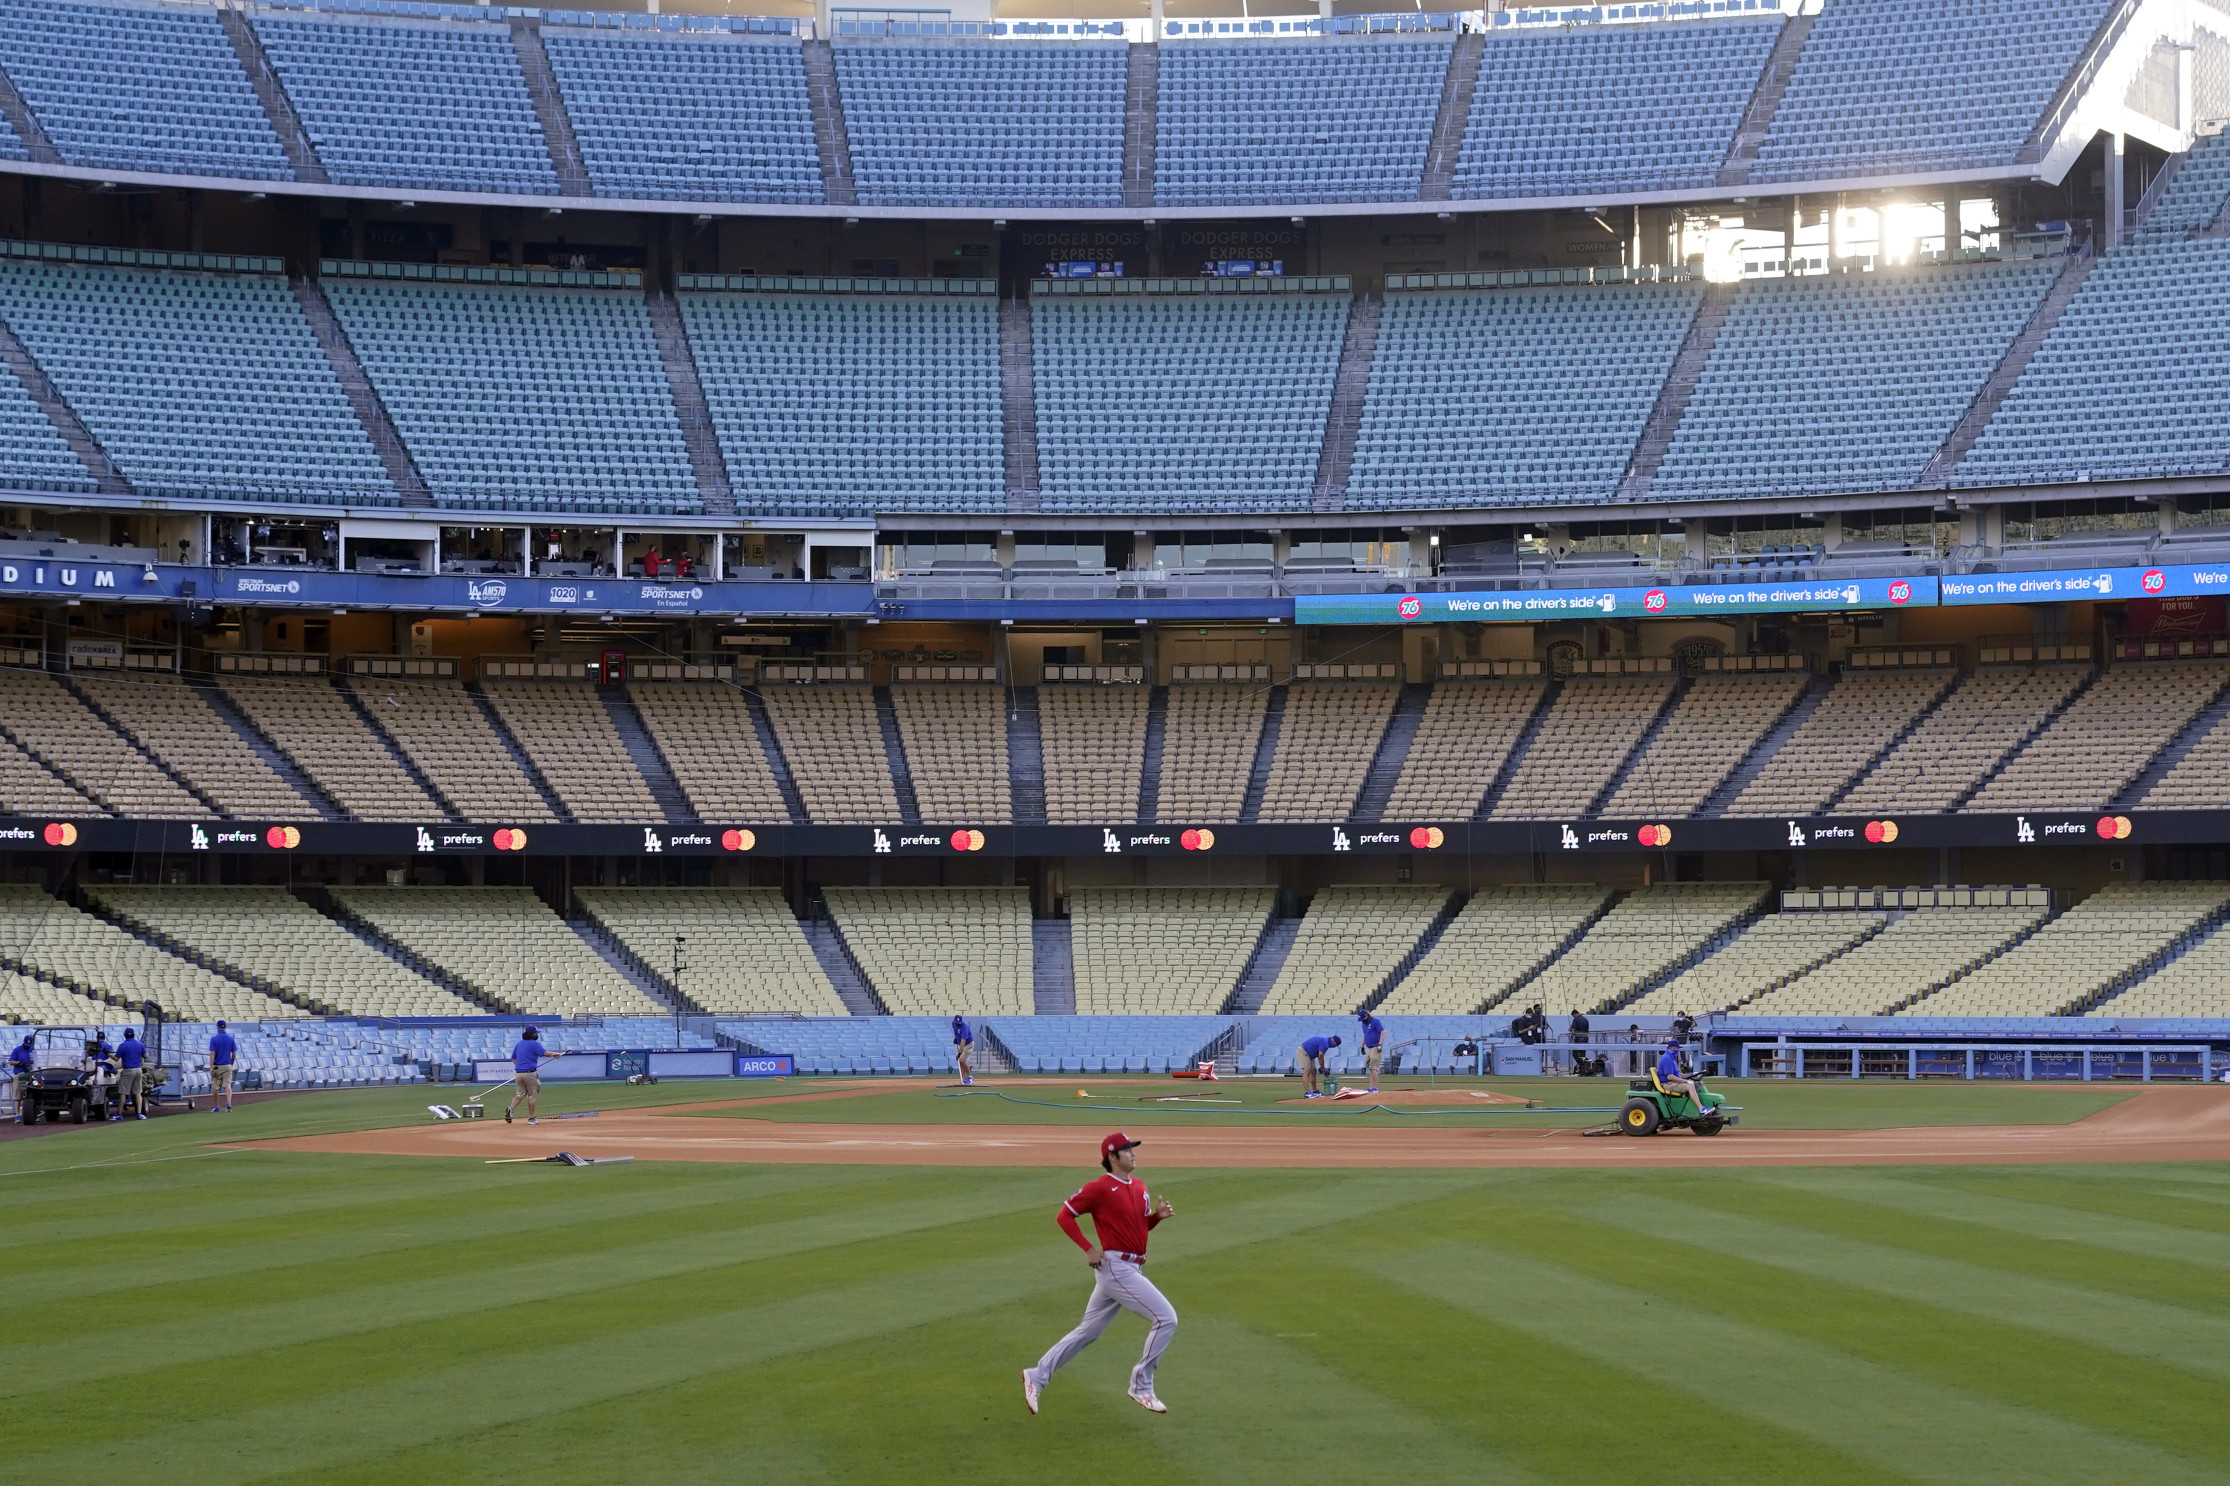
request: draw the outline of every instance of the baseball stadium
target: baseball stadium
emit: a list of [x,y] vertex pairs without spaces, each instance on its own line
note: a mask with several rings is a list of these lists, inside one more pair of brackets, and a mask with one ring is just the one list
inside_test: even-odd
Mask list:
[[214,1482],[1052,1482],[1112,1457],[1171,1482],[1728,1483],[2202,1483],[2230,1468],[2230,156],[2230,0],[1708,0],[1429,12],[1350,0],[685,0],[0,0],[0,1044],[0,1345],[11,1479]]

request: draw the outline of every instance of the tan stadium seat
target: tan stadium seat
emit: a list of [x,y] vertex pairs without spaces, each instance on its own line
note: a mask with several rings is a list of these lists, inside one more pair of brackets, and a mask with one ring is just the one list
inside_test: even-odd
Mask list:
[[2030,1017],[2068,1014],[2163,953],[2178,939],[2220,916],[2230,897],[2230,885],[2203,881],[2108,885],[2000,955],[1900,1011],[1913,1017]]
[[762,687],[761,696],[803,805],[812,823],[899,823],[901,816],[873,692],[868,686],[851,684],[778,684]]
[[624,824],[662,820],[663,813],[630,755],[605,702],[592,683],[559,681],[484,682],[480,690],[572,819],[583,822]]
[[1417,945],[1451,899],[1451,889],[1430,885],[1331,885],[1320,890],[1311,901],[1286,958],[1260,1009],[1265,1015],[1351,1013],[1379,989]]
[[1579,941],[1513,992],[1512,1000],[1541,1004],[1546,1011],[1597,1011],[1618,1008],[1649,982],[1679,969],[1756,909],[1768,892],[1766,884],[1754,882],[1683,882],[1644,886],[1629,893],[1589,928]]
[[1400,696],[1400,683],[1305,680],[1288,686],[1276,745],[1258,814],[1261,821],[1342,821],[1350,816]]
[[925,822],[953,825],[1012,822],[1013,816],[1010,785],[1007,703],[1005,689],[989,685],[922,683],[894,685],[889,692],[919,812]]
[[2219,1020],[2230,1018],[2230,933],[2217,929],[2119,994],[2106,999],[2085,1013],[2093,1018],[2201,1018]]
[[707,822],[786,823],[789,817],[777,779],[763,749],[744,692],[724,682],[632,683],[628,692],[669,769],[699,819]]
[[2131,661],[2109,668],[2046,729],[2026,746],[1962,808],[1977,811],[2095,809],[2110,804],[2230,682],[2230,661]]
[[1127,684],[1047,683],[1037,689],[1048,822],[1054,824],[1128,823],[1138,818],[1150,696],[1144,686]]
[[232,817],[271,820],[323,816],[322,809],[295,789],[195,689],[170,676],[87,674],[73,677],[73,685],[121,731]]
[[[79,910],[27,885],[0,885],[0,958],[17,970],[45,976],[57,987],[94,996],[136,1013],[144,1000],[156,1001],[167,1019],[257,1021],[308,1016],[308,1011],[241,984],[158,947],[113,924]],[[12,985],[0,994],[18,996],[16,1004],[0,999],[0,1014],[29,1015],[33,993]]]
[[212,810],[91,710],[58,679],[35,671],[0,670],[0,731],[28,754],[112,813],[126,816],[182,819],[207,818]]
[[1155,819],[1163,824],[1226,823],[1240,819],[1267,711],[1267,686],[1179,682],[1168,687]]
[[335,887],[328,891],[342,915],[457,978],[489,1002],[506,1010],[540,1014],[661,1015],[671,1009],[648,995],[614,969],[530,889],[506,887]]
[[1711,795],[1798,701],[1810,679],[1805,672],[1705,674],[1695,679],[1631,767],[1600,813],[1611,818],[1683,818],[1698,814]]
[[1727,808],[1729,816],[1805,816],[1823,812],[1875,758],[1942,697],[1960,677],[1955,670],[1944,668],[1903,671],[1845,671],[1824,700],[1809,714]]
[[2089,671],[2073,666],[2035,667],[1991,667],[1970,674],[1836,805],[1837,813],[1851,815],[1947,812],[2091,677]]
[[1954,978],[2035,927],[2049,912],[2044,906],[1921,907],[1903,915],[1845,953],[1739,1006],[1741,1015],[1755,1017],[1878,1015]]
[[370,821],[429,821],[453,818],[450,811],[426,792],[378,733],[330,681],[312,678],[255,678],[231,676],[220,679],[219,689],[262,735],[332,798],[349,818]]
[[1594,885],[1520,884],[1485,887],[1477,890],[1434,945],[1377,1009],[1383,1014],[1468,1014],[1500,1001],[1552,957],[1603,909],[1611,893]]
[[1034,1014],[1034,958],[1028,890],[1020,888],[888,888],[830,887],[823,892],[831,915],[872,988],[892,1015],[949,1015],[956,1013],[1022,1015]]
[[106,814],[106,810],[9,739],[0,736],[0,812],[16,815],[88,816]]
[[1771,913],[1755,922],[1730,943],[1619,1010],[1621,1015],[1674,1015],[1683,1011],[1698,1013],[1726,1010],[1768,992],[1876,935],[1891,921],[1885,912]]
[[1546,688],[1541,678],[1443,681],[1434,687],[1384,812],[1388,821],[1468,820],[1474,816],[1540,703]]
[[555,822],[558,818],[471,694],[455,682],[415,682],[360,678],[352,687],[357,698],[385,734],[465,819],[483,822]]
[[1565,681],[1490,814],[1493,819],[1559,819],[1584,815],[1593,800],[1600,795],[1673,693],[1676,679],[1668,673],[1636,675],[1577,675]]
[[670,980],[676,935],[682,936],[680,989],[688,1002],[713,1013],[843,1016],[848,1014],[778,888],[583,888],[574,897],[585,914],[653,972]]
[[1276,903],[1276,890],[1269,887],[1078,887],[1071,892],[1071,936],[1077,1013],[1207,1015],[1221,1012],[1260,940]]
[[2147,810],[2220,808],[2230,804],[2230,716],[2226,716],[2193,742],[2189,749],[2150,789],[2139,804]]

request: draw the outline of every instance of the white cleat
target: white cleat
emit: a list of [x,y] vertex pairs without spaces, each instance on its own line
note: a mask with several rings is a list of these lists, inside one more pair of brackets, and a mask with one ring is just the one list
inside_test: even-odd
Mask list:
[[1021,1371],[1023,1394],[1026,1406],[1033,1416],[1039,1413],[1040,1386],[1034,1375],[1034,1369],[1027,1368]]
[[1132,1391],[1127,1395],[1137,1404],[1148,1411],[1158,1414],[1167,1413],[1166,1407],[1152,1391],[1143,1393]]

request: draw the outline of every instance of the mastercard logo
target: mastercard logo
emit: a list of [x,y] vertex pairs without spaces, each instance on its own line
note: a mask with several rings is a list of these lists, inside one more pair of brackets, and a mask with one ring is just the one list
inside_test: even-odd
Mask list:
[[756,847],[756,837],[754,832],[748,829],[727,829],[722,833],[721,842],[723,849],[734,852],[748,852]]
[[2142,588],[2149,593],[2157,593],[2164,590],[2166,583],[2165,575],[2161,570],[2153,569],[2145,572],[2140,579]]
[[1899,832],[1897,824],[1892,820],[1867,821],[1864,831],[1865,839],[1874,844],[1885,844],[1893,842],[1898,839]]
[[61,847],[75,844],[78,838],[78,830],[74,825],[64,822],[45,825],[43,832],[43,839],[47,845]]
[[498,851],[522,851],[527,841],[527,834],[523,829],[513,828],[500,828],[491,834],[491,843]]
[[1204,851],[1212,849],[1216,839],[1214,833],[1207,829],[1188,829],[1180,835],[1180,845],[1184,851]]
[[1669,826],[1661,824],[1648,824],[1639,828],[1636,837],[1638,843],[1645,847],[1664,847],[1669,846],[1672,836]]
[[1440,827],[1417,827],[1410,832],[1409,843],[1413,848],[1423,850],[1437,849],[1445,843],[1445,835]]
[[1644,596],[1643,605],[1646,612],[1654,614],[1665,612],[1668,606],[1668,597],[1664,591],[1659,589],[1652,589]]
[[273,849],[290,850],[300,845],[301,837],[300,829],[290,826],[275,826],[268,829],[265,834],[265,843]]
[[984,834],[981,830],[965,829],[953,832],[950,839],[950,845],[955,851],[966,852],[982,851],[987,841]]
[[2108,840],[2119,840],[2128,838],[2132,834],[2133,826],[2131,820],[2125,816],[2100,817],[2095,828],[2099,836]]
[[1412,596],[1403,598],[1398,605],[1398,612],[1401,618],[1408,619],[1420,618],[1422,611],[1421,599]]

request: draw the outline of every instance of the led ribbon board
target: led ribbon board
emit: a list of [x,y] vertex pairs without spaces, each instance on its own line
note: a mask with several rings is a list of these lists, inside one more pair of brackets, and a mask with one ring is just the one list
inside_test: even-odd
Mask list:
[[1295,599],[1297,624],[1391,624],[1591,618],[1635,618],[1880,608],[1930,607],[1938,603],[1938,578],[1918,576],[1770,583],[1557,589],[1459,591],[1445,593],[1333,595]]

